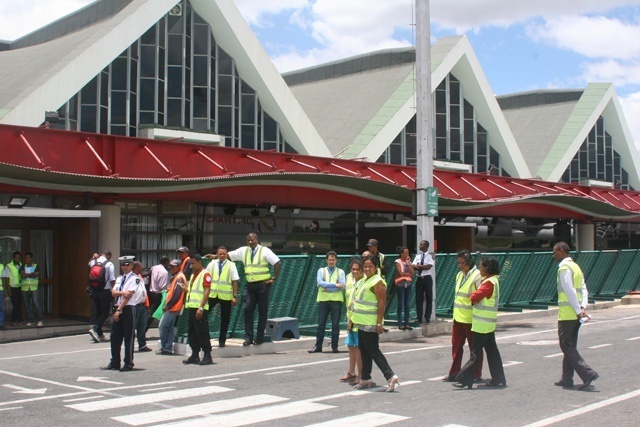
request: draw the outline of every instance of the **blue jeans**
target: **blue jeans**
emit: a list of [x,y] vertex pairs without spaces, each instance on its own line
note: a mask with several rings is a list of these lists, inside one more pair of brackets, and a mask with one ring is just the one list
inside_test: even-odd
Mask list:
[[134,323],[138,345],[138,350],[146,346],[146,328],[148,312],[147,308],[144,303],[135,306],[135,319]]
[[339,340],[341,308],[342,308],[344,302],[335,301],[323,301],[318,303],[318,325],[316,337],[316,347],[321,348],[324,338],[326,325],[329,314],[331,315],[331,321],[332,325],[331,332],[331,345],[332,349],[337,349]]
[[22,294],[27,315],[28,322],[34,323],[34,314],[32,304],[35,305],[37,318],[38,322],[43,320],[42,310],[39,301],[38,289],[34,291],[22,291]]
[[5,318],[4,311],[4,305],[3,292],[4,291],[0,290],[0,327],[3,327],[4,325],[4,316]]
[[166,351],[172,351],[172,346],[175,336],[175,322],[179,314],[179,311],[173,312],[165,311],[161,319],[158,327],[160,338],[161,344],[161,348]]
[[[397,286],[397,308],[398,326],[408,326],[409,323],[410,305],[412,293],[412,286],[405,287],[401,286]],[[404,310],[404,316],[402,315]]]

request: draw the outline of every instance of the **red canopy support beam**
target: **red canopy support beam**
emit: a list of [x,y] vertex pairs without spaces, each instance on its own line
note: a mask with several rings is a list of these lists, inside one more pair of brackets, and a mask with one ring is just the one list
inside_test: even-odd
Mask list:
[[510,194],[514,194],[514,192],[499,184],[498,184],[490,179],[486,179],[486,183],[487,182],[509,193]]
[[195,152],[201,156],[209,162],[218,168],[223,172],[228,175],[230,175],[234,173],[228,171],[224,165],[221,165],[201,151],[200,149],[196,149]]
[[537,189],[533,188],[530,187],[518,182],[512,180],[510,183],[517,186],[536,193],[540,193],[539,192]]
[[397,185],[397,183],[389,178],[380,173],[369,166],[367,166],[367,170],[371,171],[373,173],[383,179],[390,183]]
[[607,194],[612,197],[617,201],[623,205],[627,210],[632,211],[631,207],[617,197],[613,194],[611,192],[607,191]]
[[339,165],[334,162],[330,162],[329,164],[343,171],[351,174],[355,176],[361,176],[361,174],[357,172],[355,172],[351,170],[346,168]]
[[98,161],[100,163],[104,170],[108,172],[109,174],[113,175],[113,171],[111,169],[103,160],[98,154],[94,148],[91,144],[88,138],[85,138],[84,141],[87,146]]
[[286,160],[289,160],[291,162],[299,165],[313,170],[317,172],[320,172],[321,169],[317,166],[313,166],[303,162],[299,161],[292,157],[291,157]]
[[438,182],[460,198],[462,197],[460,193],[459,193],[450,186],[447,184],[442,180],[435,174],[434,173],[433,178]]
[[479,188],[473,184],[468,180],[465,178],[461,176],[459,176],[459,179],[466,183],[477,191],[485,196],[485,197],[490,198],[490,196]]
[[268,163],[261,160],[249,154],[244,154],[243,156],[255,162],[263,165],[273,170],[273,171],[277,171],[278,170],[276,166],[273,164]]
[[166,166],[163,163],[148,147],[147,144],[143,144],[143,148],[156,162],[167,174],[170,177],[175,178],[179,178],[179,175],[173,175],[172,171]]
[[408,174],[403,170],[399,170],[399,172],[415,184],[416,183],[416,179],[415,179]]
[[45,170],[49,170],[50,168],[46,166],[43,160],[39,157],[26,138],[23,132],[22,131],[19,135],[25,145],[40,167],[40,168]]

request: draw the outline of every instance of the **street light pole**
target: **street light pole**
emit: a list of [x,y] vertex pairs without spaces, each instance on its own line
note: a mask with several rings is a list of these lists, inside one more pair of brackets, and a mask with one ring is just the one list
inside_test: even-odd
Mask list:
[[[433,186],[433,151],[432,120],[433,114],[431,82],[431,57],[429,0],[416,0],[416,105],[417,109],[416,116],[417,170],[416,189],[417,241],[427,240],[430,244],[430,248],[434,250],[434,225],[433,216],[429,215],[427,204],[427,189]],[[435,301],[436,295],[434,278],[433,306],[431,321],[435,321]]]

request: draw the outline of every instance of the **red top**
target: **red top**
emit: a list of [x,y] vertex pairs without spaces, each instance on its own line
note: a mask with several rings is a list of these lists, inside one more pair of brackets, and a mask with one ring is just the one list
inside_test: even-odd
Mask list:
[[491,297],[493,293],[494,286],[492,282],[487,280],[488,278],[494,275],[482,278],[484,280],[481,285],[476,291],[471,294],[470,299],[473,304],[480,302],[482,299]]

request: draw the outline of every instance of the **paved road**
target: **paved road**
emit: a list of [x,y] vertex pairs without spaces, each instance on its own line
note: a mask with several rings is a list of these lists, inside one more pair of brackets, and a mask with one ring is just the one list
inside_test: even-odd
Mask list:
[[[561,363],[555,321],[552,317],[502,323],[497,334],[509,387],[502,390],[477,387],[472,390],[459,390],[438,380],[448,369],[450,357],[449,340],[446,336],[414,339],[410,341],[383,343],[382,348],[402,383],[397,392],[356,391],[336,380],[346,368],[346,353],[309,354],[304,350],[231,358],[217,358],[214,366],[182,366],[180,356],[158,356],[152,353],[135,354],[136,371],[127,373],[99,371],[98,367],[108,363],[108,344],[89,344],[87,335],[0,345],[0,417],[2,426],[73,426],[161,425],[166,424],[216,426],[270,425],[285,426],[374,426],[392,424],[402,426],[542,426],[554,425],[636,426],[640,392],[640,307],[622,306],[593,312],[593,320],[581,330],[579,345],[583,356],[601,375],[592,392],[568,391],[552,385],[559,377]],[[374,381],[384,382],[380,373],[374,366]]]

